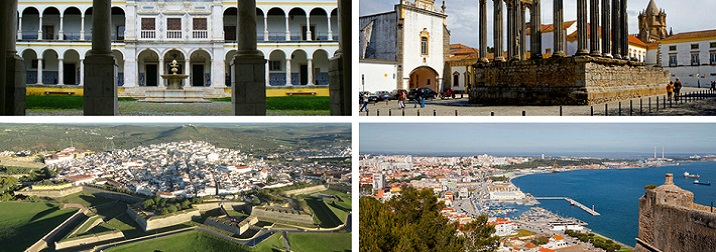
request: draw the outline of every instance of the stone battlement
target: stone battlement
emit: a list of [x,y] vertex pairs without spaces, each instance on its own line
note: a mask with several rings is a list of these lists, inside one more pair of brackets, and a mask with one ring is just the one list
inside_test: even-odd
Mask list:
[[653,67],[646,67],[643,63],[623,60],[586,56],[552,58],[524,61],[480,63],[475,64],[476,71],[475,78],[477,85],[469,90],[470,96],[470,103],[490,105],[588,105],[648,96],[661,95],[666,93],[665,86],[669,82],[668,73],[661,68]]
[[673,174],[667,174],[666,182],[662,186],[652,189],[648,189],[645,195],[639,199],[639,229],[637,241],[634,252],[658,251],[704,251],[716,247],[716,214],[709,207],[693,203],[694,196],[692,192],[684,190],[673,184]]

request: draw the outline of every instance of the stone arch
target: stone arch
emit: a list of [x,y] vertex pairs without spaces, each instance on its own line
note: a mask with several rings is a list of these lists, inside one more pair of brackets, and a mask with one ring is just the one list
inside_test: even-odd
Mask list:
[[63,76],[63,83],[69,85],[76,85],[80,83],[80,78],[81,78],[80,74],[81,64],[81,54],[75,49],[68,49],[63,52],[63,72],[59,73]]
[[123,41],[125,35],[126,17],[126,13],[123,7],[117,6],[112,6],[111,11],[111,26],[113,30],[111,32],[111,39],[114,41]]
[[328,16],[327,18],[328,13],[323,7],[317,7],[310,10],[309,15],[310,22],[312,29],[312,33],[311,40],[328,40]]
[[123,86],[124,84],[124,74],[125,70],[124,67],[125,55],[123,51],[121,50],[113,49],[112,52],[115,58],[115,61],[117,65],[117,74],[116,83],[114,83],[118,86]]
[[436,70],[431,67],[427,66],[421,66],[414,69],[410,72],[409,88],[420,88],[427,87],[433,89],[434,91],[438,91],[439,85],[439,79],[440,75]]
[[38,64],[37,66],[38,52],[31,48],[27,48],[22,50],[19,55],[23,58],[23,62],[25,66],[26,72],[26,84],[34,84],[38,83],[37,72]]
[[274,49],[269,53],[267,58],[269,66],[269,86],[282,86],[286,85],[286,73],[285,75],[286,67],[286,62],[287,54],[284,50],[280,49]]
[[285,31],[287,30],[285,24],[285,19],[287,15],[286,11],[279,7],[274,7],[269,9],[266,13],[267,20],[269,24],[275,23],[280,25],[269,26],[267,30],[268,32],[268,40],[273,41],[285,41],[286,37]]
[[190,75],[188,79],[190,86],[200,87],[207,86],[211,86],[212,60],[212,54],[208,51],[202,48],[193,50],[189,54],[189,59],[190,65],[186,67],[188,67]]
[[231,49],[226,52],[224,57],[225,63],[225,84],[228,88],[229,87],[233,85],[235,80],[234,81],[233,75],[234,77],[233,60],[235,55],[237,51],[236,49]]
[[308,72],[310,70],[307,68],[308,64],[307,65],[309,54],[305,50],[301,49],[296,49],[292,51],[290,56],[291,60],[291,85],[305,85],[309,84]]
[[312,54],[313,66],[313,79],[314,79],[313,83],[317,85],[328,85],[329,81],[328,77],[330,62],[330,53],[324,49],[316,49]]
[[[67,8],[63,11],[64,17],[63,40],[79,40],[81,36],[80,35],[81,29],[80,25],[82,21],[82,11],[78,7],[72,6]],[[69,25],[71,24],[78,24],[76,25]]]
[[237,21],[238,9],[235,7],[229,7],[224,9],[223,13],[222,18],[224,25],[224,41],[237,41],[238,30],[238,19]]
[[46,84],[58,84],[59,78],[58,72],[59,68],[59,60],[60,54],[52,48],[49,48],[42,51],[42,63],[43,67],[42,72],[42,78],[41,83]]
[[137,76],[138,80],[137,82],[139,86],[158,86],[160,82],[159,64],[160,54],[156,49],[151,48],[147,48],[137,53],[137,60],[138,74]]
[[58,8],[50,6],[43,9],[42,14],[42,31],[41,29],[42,34],[41,39],[44,40],[56,40],[59,38],[60,22],[60,17],[61,13]]
[[290,37],[291,41],[306,40],[308,39],[306,29],[307,22],[306,20],[309,14],[306,10],[300,7],[293,7],[288,13],[290,21],[289,23]]

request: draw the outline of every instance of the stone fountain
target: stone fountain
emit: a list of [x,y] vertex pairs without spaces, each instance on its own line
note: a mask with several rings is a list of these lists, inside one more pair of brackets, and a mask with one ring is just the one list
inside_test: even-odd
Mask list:
[[168,81],[168,86],[164,89],[149,90],[145,91],[145,97],[141,102],[168,103],[207,103],[211,101],[204,99],[203,90],[184,89],[182,86],[183,81],[189,77],[189,75],[181,74],[177,74],[178,70],[178,65],[176,60],[173,60],[171,64],[171,70],[172,74],[163,74],[160,76]]

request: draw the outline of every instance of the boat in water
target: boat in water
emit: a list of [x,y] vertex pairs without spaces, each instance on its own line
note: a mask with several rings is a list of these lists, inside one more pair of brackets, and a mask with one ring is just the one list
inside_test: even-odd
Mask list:
[[687,178],[696,178],[696,179],[700,178],[700,175],[696,174],[691,174],[687,172],[684,172],[684,177]]
[[712,184],[709,182],[701,182],[698,180],[694,180],[693,184],[694,182],[694,184],[703,185],[709,186]]

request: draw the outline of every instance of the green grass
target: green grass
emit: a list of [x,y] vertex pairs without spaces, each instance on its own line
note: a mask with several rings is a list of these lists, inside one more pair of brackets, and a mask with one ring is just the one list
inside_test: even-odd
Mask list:
[[[311,111],[330,110],[330,97],[308,96],[288,96],[286,97],[267,97],[267,110],[302,110]],[[231,102],[231,97],[210,99],[213,102]]]
[[56,205],[41,203],[9,202],[1,202],[0,207],[0,242],[3,246],[2,250],[9,251],[23,251],[49,232],[72,215],[78,209],[67,209],[61,210]]
[[281,240],[281,233],[275,233],[270,237],[263,241],[257,245],[251,250],[256,251],[261,251],[259,252],[268,251],[272,251],[276,250],[281,251],[283,250],[283,244]]
[[313,210],[314,214],[314,221],[316,218],[319,222],[321,227],[328,228],[337,227],[343,223],[326,204],[322,201],[315,198],[305,198],[306,201],[309,207]]
[[289,242],[293,251],[301,252],[344,251],[351,251],[351,233],[288,233]]
[[200,231],[190,231],[172,235],[143,241],[124,245],[107,249],[106,252],[137,251],[173,251],[171,252],[196,251],[249,251],[248,247],[219,238],[213,236]]
[[107,203],[116,202],[117,200],[108,199],[94,196],[94,195],[87,193],[81,192],[77,193],[67,196],[51,200],[52,202],[63,203],[71,203],[80,204],[86,206],[86,207],[102,205]]
[[341,222],[342,223],[344,223],[348,215],[348,213],[347,212],[333,206],[329,204],[326,204],[327,206],[335,215]]
[[83,109],[83,96],[26,96],[26,108],[29,109]]

